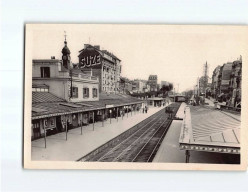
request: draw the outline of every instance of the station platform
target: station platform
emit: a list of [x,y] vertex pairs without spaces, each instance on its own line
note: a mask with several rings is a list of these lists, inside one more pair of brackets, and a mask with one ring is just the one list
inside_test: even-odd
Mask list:
[[[183,120],[174,120],[171,125],[164,139],[161,144],[159,149],[153,161],[153,162],[158,163],[186,163],[185,158],[185,150],[180,149],[179,141]],[[211,129],[216,129],[219,124],[213,123],[213,119],[218,119],[216,120],[222,121],[223,117],[226,119],[223,121],[228,121],[227,125],[221,124],[227,128],[227,126],[237,126],[238,122],[233,119],[231,124],[231,119],[225,118],[229,116],[225,116],[222,112],[209,108],[201,107],[190,107],[193,108],[192,113],[193,122],[192,124],[194,129],[202,130],[205,132],[204,137],[202,132],[199,138],[195,137],[195,139],[204,139],[205,134],[209,133]],[[189,163],[197,163],[220,164],[236,164],[240,162],[239,155],[226,153],[222,153],[202,151],[196,151],[190,150],[190,158]],[[182,104],[178,111],[177,115],[182,115],[183,107],[186,106]],[[215,141],[216,135],[210,138]],[[204,114],[205,116],[204,118],[200,117]],[[228,141],[227,136],[225,136],[226,141]],[[196,134],[193,135],[198,136],[200,135]],[[209,138],[210,135],[206,135]]]
[[111,120],[111,125],[110,123],[110,119],[104,122],[104,126],[102,126],[102,122],[98,122],[94,124],[94,131],[93,128],[93,123],[88,126],[83,126],[82,135],[81,134],[81,127],[73,129],[68,132],[68,139],[66,142],[66,133],[64,132],[53,135],[47,137],[47,148],[45,148],[44,143],[44,138],[32,141],[31,159],[35,161],[74,161],[80,158],[113,138],[155,113],[164,108],[163,106],[159,107],[149,107],[148,112],[144,114],[142,111],[133,113],[126,114],[123,118],[118,116],[118,120],[113,118]]

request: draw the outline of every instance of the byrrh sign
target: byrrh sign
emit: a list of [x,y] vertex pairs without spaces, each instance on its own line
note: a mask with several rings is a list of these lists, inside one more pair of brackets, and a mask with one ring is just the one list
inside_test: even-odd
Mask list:
[[100,53],[93,48],[87,48],[85,49],[80,53],[79,58],[79,64],[80,68],[85,68],[94,66],[99,65],[102,63],[102,58]]

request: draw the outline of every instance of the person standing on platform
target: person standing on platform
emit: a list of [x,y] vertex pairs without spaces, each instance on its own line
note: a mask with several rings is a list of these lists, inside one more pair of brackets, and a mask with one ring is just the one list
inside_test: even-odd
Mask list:
[[147,106],[145,106],[145,111],[147,114]]

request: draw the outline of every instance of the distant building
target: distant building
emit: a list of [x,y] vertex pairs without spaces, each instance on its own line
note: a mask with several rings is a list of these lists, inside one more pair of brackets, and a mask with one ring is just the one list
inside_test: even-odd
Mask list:
[[103,91],[109,93],[113,93],[120,92],[120,84],[121,64],[121,60],[111,53],[106,50],[100,50],[100,46],[93,46],[89,44],[85,44],[83,49],[80,52],[79,56],[79,61],[78,68],[82,70],[84,72],[91,72],[92,76],[98,77],[100,86],[99,88],[100,92]]
[[150,92],[150,85],[146,83],[144,90],[144,92]]
[[147,86],[147,81],[137,79],[133,81],[136,85],[136,92],[145,92],[146,87],[147,88],[146,84]]
[[225,96],[224,101],[226,101],[226,97],[229,93],[230,90],[229,87],[230,80],[231,76],[230,78],[232,71],[232,67],[233,63],[231,62],[229,62],[223,65],[221,70],[221,74],[219,74],[219,79],[222,79],[220,80],[219,81],[220,86],[219,84],[220,89],[219,92],[219,96]]
[[229,85],[231,99],[229,103],[229,106],[232,106],[241,108],[241,92],[242,74],[242,61],[240,60],[236,60],[238,61],[234,61],[232,67],[232,72],[230,78],[230,87]]
[[150,91],[157,91],[157,82],[158,80],[157,75],[150,75],[148,79],[148,85],[150,85]]
[[221,66],[218,66],[214,69],[212,77],[211,92],[213,98],[216,98],[218,94],[218,78],[220,71]]
[[229,62],[215,68],[214,72],[213,70],[211,89],[212,97],[213,97],[219,100],[219,101],[223,101],[227,102],[227,105],[237,107],[241,107],[241,82],[242,78],[241,74],[242,70],[242,61],[241,59],[233,62]]
[[205,76],[201,76],[203,77],[200,77],[199,82],[199,95],[206,94],[211,91],[211,84],[212,86],[211,82],[211,78],[207,77],[207,79]]
[[133,88],[133,84],[132,81],[131,81],[128,79],[124,77],[120,77],[120,86],[119,84],[120,88],[120,93],[127,94],[132,93]]

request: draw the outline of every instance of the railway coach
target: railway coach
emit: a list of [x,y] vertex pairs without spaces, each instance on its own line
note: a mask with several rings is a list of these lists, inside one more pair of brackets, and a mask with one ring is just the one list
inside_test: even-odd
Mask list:
[[185,96],[181,95],[176,95],[175,98],[175,102],[185,102],[186,100]]

